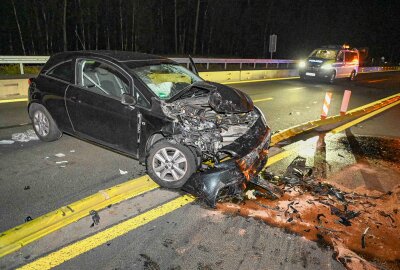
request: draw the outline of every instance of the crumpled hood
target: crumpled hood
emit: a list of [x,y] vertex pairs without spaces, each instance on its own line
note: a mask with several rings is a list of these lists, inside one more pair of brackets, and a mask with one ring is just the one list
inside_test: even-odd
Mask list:
[[242,113],[251,111],[255,108],[253,102],[250,97],[246,94],[237,89],[216,83],[211,83],[217,87],[214,91],[211,92],[209,99],[209,104],[216,112],[223,113]]
[[254,106],[253,102],[250,97],[246,94],[237,89],[220,84],[212,82],[206,82],[205,81],[194,83],[190,88],[186,89],[174,97],[169,101],[174,101],[183,97],[187,93],[196,89],[203,89],[209,91],[209,97],[208,102],[212,109],[219,113],[245,113],[253,110]]

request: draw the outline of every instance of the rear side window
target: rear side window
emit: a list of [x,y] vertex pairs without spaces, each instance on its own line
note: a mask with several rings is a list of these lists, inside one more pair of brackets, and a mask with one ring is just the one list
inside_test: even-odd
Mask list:
[[358,57],[357,53],[353,52],[346,52],[345,55],[345,61],[347,62],[358,61]]
[[74,83],[74,68],[72,64],[72,61],[70,61],[60,64],[48,71],[46,75],[59,79],[66,81],[70,83]]

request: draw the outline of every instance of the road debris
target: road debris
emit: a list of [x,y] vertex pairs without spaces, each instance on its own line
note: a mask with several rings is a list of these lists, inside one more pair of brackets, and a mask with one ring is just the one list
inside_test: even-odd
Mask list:
[[253,200],[257,199],[256,198],[256,196],[254,194],[255,190],[250,190],[246,191],[245,195],[248,199]]
[[100,221],[100,217],[97,211],[93,210],[92,210],[88,213],[91,215],[93,223],[89,226],[92,227],[95,225],[98,225]]
[[302,235],[308,239],[323,242],[334,246],[337,251],[337,260],[341,262],[349,269],[377,269],[375,265],[367,261],[364,257],[382,264],[389,269],[398,269],[398,260],[400,256],[400,237],[398,233],[400,222],[400,185],[395,186],[390,192],[382,193],[359,187],[357,191],[329,183],[319,176],[317,170],[306,165],[306,159],[302,157],[297,157],[290,164],[282,175],[275,175],[269,172],[262,172],[257,179],[248,181],[247,190],[243,190],[246,196],[250,190],[254,198],[236,203],[228,202],[221,202],[217,204],[217,209],[232,214],[237,214],[261,219],[269,224],[284,228]]
[[29,190],[30,188],[30,186],[28,185],[24,187],[24,190]]
[[27,216],[24,221],[27,222],[31,221],[34,219],[30,216]]
[[75,153],[75,150],[73,149],[69,151],[71,152],[69,153]]
[[65,154],[62,153],[58,153],[53,156],[55,156],[61,158],[61,157],[65,157]]
[[128,173],[128,171],[126,171],[119,169],[119,173],[122,175],[124,175]]
[[63,161],[56,161],[56,164],[64,164],[69,162],[65,160]]
[[25,132],[21,133],[16,133],[12,134],[12,140],[19,142],[28,142],[32,140],[39,140],[39,139],[35,132],[31,129],[30,129]]
[[16,141],[10,140],[0,140],[0,145],[9,145],[14,143]]
[[362,235],[361,242],[362,247],[364,250],[366,246],[365,241],[365,237],[369,229],[369,227],[367,227]]

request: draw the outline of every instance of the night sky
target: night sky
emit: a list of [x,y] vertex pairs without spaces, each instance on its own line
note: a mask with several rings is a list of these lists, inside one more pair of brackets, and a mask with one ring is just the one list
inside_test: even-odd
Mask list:
[[[278,42],[276,58],[297,59],[305,56],[314,48],[322,45],[347,43],[357,48],[369,47],[369,56],[376,59],[384,56],[387,61],[400,63],[400,0],[325,1],[311,0],[236,0],[90,0],[14,0],[15,14],[12,0],[1,0],[0,5],[0,13],[2,20],[0,27],[0,54],[7,55],[35,54],[46,55],[65,50],[100,49],[133,50],[164,55],[192,55],[208,57],[269,58],[268,47],[268,36],[272,33],[278,34]],[[64,27],[64,4],[66,12]],[[66,36],[65,46],[64,29]]]

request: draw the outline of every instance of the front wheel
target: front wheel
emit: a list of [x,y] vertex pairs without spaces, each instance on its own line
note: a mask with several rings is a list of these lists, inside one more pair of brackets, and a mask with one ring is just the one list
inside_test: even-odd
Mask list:
[[336,73],[337,72],[333,71],[329,78],[329,83],[332,84],[333,84],[336,78]]
[[146,163],[149,176],[158,184],[163,187],[170,188],[178,188],[182,187],[196,170],[196,161],[195,156],[189,148],[183,145],[173,143],[166,140],[160,140],[149,150],[149,154],[146,160]]

